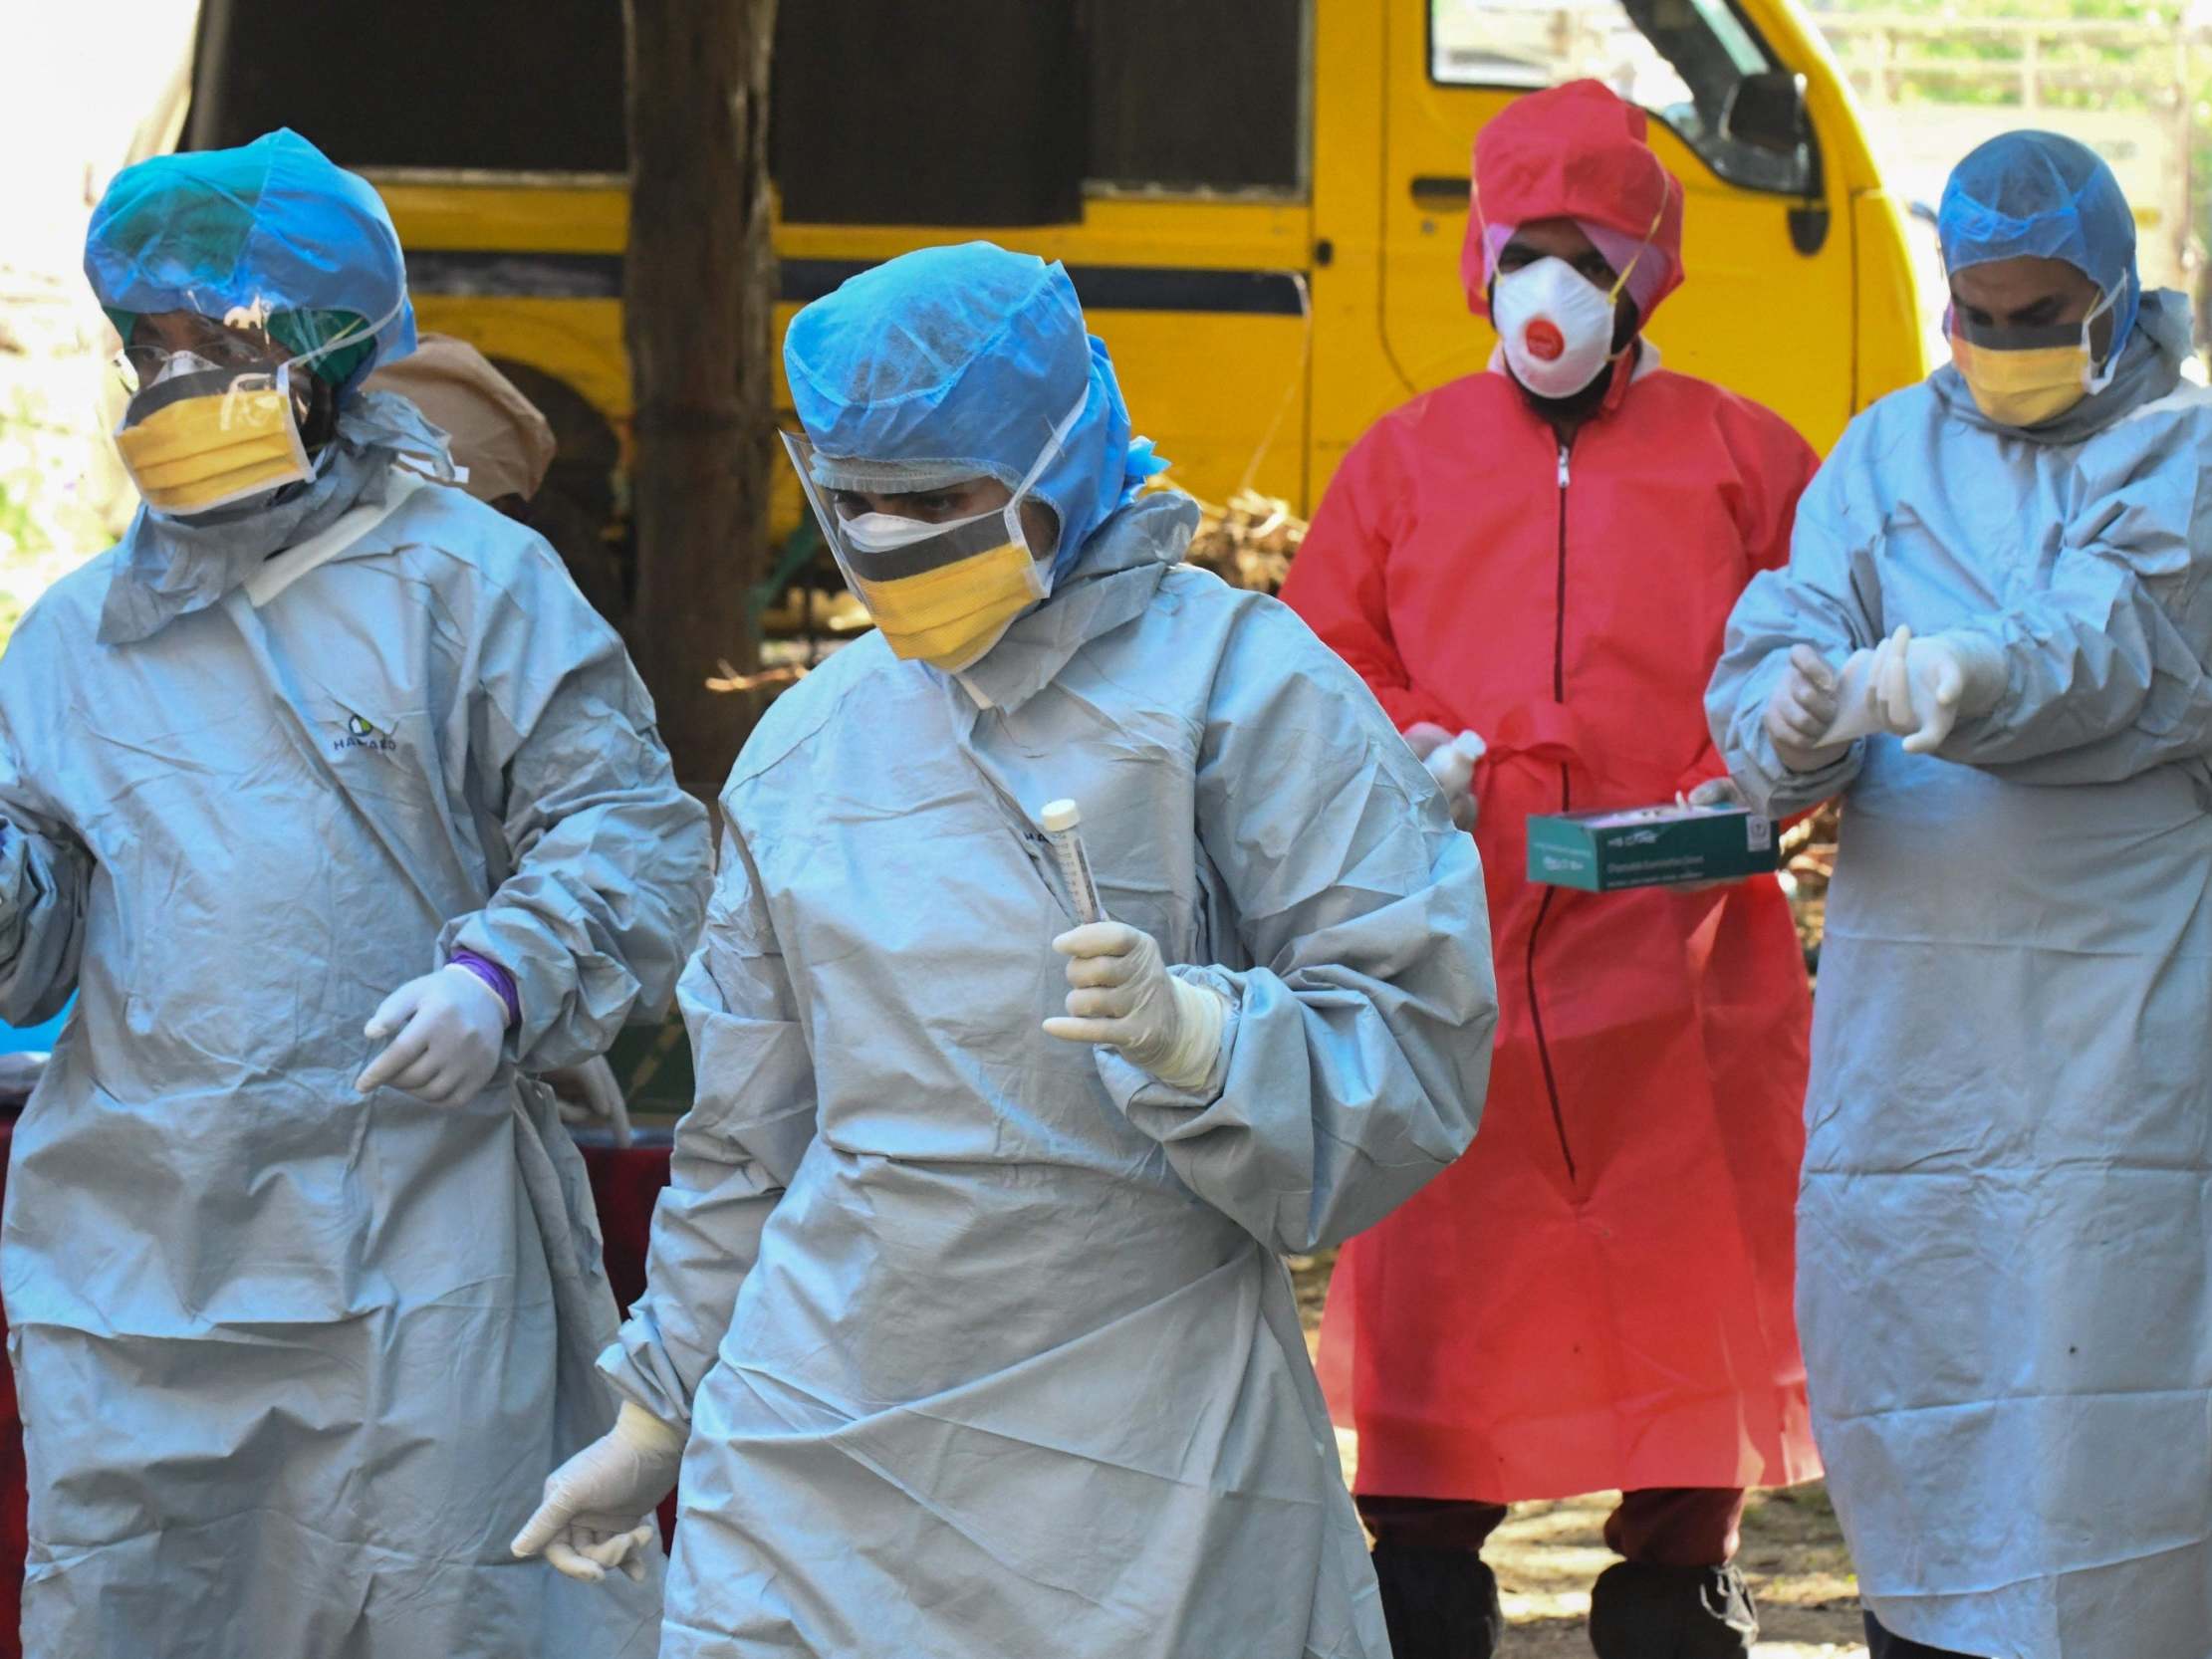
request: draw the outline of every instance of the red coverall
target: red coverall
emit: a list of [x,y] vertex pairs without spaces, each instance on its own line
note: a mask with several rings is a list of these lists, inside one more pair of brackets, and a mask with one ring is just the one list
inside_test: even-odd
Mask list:
[[1387,415],[1349,454],[1295,563],[1284,598],[1358,671],[1401,730],[1422,720],[1488,739],[1476,786],[1502,1008],[1489,1099],[1471,1151],[1340,1257],[1323,1342],[1336,1407],[1358,1431],[1360,1493],[1509,1502],[1606,1490],[1787,1484],[1817,1475],[1792,1314],[1793,1232],[1810,1012],[1799,945],[1780,887],[1766,879],[1705,891],[1577,892],[1527,881],[1525,822],[1531,815],[1672,802],[1676,792],[1721,775],[1700,703],[1734,600],[1756,571],[1786,564],[1794,508],[1816,458],[1780,417],[1708,383],[1661,369],[1627,382],[1567,451],[1503,372],[1458,379]]
[[[1358,1431],[1357,1490],[1379,1535],[1380,1500],[1458,1500],[1451,1510],[1622,1488],[1667,1504],[1713,1488],[1719,1518],[1674,1530],[1731,1549],[1737,1488],[1794,1483],[1818,1474],[1793,1319],[1793,1212],[1802,1142],[1809,1004],[1798,940],[1777,882],[1595,895],[1528,882],[1525,823],[1532,814],[1655,805],[1722,773],[1700,705],[1733,603],[1756,572],[1786,564],[1796,503],[1818,459],[1782,418],[1713,384],[1663,369],[1642,345],[1618,358],[1605,402],[1564,442],[1501,367],[1441,386],[1385,416],[1345,458],[1282,595],[1359,673],[1401,729],[1422,721],[1489,741],[1475,784],[1502,1007],[1489,1100],[1472,1150],[1411,1201],[1343,1250],[1325,1322],[1322,1365],[1338,1415]],[[1569,217],[1644,241],[1667,273],[1646,311],[1680,280],[1681,191],[1646,147],[1642,115],[1588,82],[1522,100],[1483,132],[1464,272],[1473,309],[1486,311],[1483,228]]]

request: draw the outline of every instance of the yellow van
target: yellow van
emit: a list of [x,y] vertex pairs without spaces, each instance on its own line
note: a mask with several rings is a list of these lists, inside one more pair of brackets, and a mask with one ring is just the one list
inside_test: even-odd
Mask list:
[[[918,245],[982,236],[1063,260],[1117,364],[1136,423],[1175,464],[1174,481],[1218,501],[1246,484],[1310,511],[1349,444],[1386,407],[1486,361],[1493,338],[1467,311],[1457,276],[1473,136],[1510,99],[1568,78],[1593,75],[1651,110],[1659,152],[1687,186],[1687,285],[1652,331],[1671,365],[1719,380],[1776,407],[1825,450],[1857,408],[1925,371],[1903,222],[1881,184],[1844,81],[1795,0],[784,0],[776,43],[773,139],[783,319],[857,269]],[[619,306],[626,225],[620,7],[615,0],[390,0],[366,14],[271,0],[204,0],[183,142],[221,146],[287,123],[378,181],[400,226],[422,325],[468,339],[506,366],[555,421],[564,453],[549,488],[583,522],[618,526],[629,395]]]

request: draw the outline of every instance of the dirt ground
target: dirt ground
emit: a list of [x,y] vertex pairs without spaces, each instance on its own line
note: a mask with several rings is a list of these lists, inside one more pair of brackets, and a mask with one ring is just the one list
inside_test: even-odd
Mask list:
[[[1740,1559],[1755,1588],[1762,1628],[1758,1659],[1864,1659],[1854,1581],[1832,1507],[1819,1485],[1755,1496],[1746,1517]],[[1484,1552],[1499,1576],[1511,1630],[1502,1659],[1590,1659],[1584,1628],[1592,1582],[1613,1558],[1601,1542],[1601,1528],[1616,1495],[1595,1494],[1581,1499],[1521,1506]],[[1316,1335],[1334,1255],[1328,1254],[1291,1261],[1310,1347]],[[1353,1436],[1338,1431],[1349,1476],[1357,1454]]]

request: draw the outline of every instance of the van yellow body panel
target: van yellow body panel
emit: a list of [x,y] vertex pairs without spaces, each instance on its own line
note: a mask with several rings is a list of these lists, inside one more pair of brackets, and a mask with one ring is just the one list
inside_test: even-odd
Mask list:
[[615,299],[560,299],[419,295],[414,299],[419,329],[466,339],[489,356],[531,364],[571,385],[621,430],[627,426],[632,400],[627,357],[621,341],[621,307]]
[[621,182],[592,182],[551,177],[536,183],[508,183],[470,175],[447,178],[414,173],[389,175],[372,174],[408,249],[453,249],[620,255],[627,242],[628,195]]

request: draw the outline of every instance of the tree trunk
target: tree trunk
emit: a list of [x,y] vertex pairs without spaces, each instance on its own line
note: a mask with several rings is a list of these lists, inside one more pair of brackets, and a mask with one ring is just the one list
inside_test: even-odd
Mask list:
[[749,695],[712,693],[705,683],[725,661],[747,672],[757,666],[757,643],[748,629],[747,594],[762,574],[772,413],[770,327],[775,290],[768,182],[768,83],[776,0],[625,0],[631,209],[625,275],[625,329],[635,402],[632,500],[637,572],[629,645],[657,704],[660,728],[683,786],[711,800],[719,791],[756,710]]

